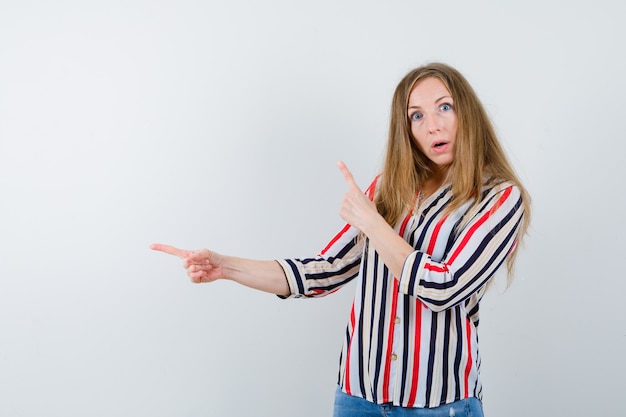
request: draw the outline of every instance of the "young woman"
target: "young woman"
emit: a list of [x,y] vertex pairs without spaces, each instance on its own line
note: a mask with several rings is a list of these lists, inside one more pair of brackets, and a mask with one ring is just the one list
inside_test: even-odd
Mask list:
[[357,279],[356,291],[342,349],[334,415],[338,417],[355,416],[482,416],[482,392],[477,332],[479,303],[496,271],[506,262],[510,280],[519,242],[528,227],[530,199],[507,159],[483,107],[467,80],[455,69],[439,62],[414,69],[402,79],[394,93],[386,158],[382,172],[363,193],[344,164],[338,164],[349,187],[339,212],[347,224],[318,256],[305,259],[258,261],[222,255],[208,250],[188,251],[161,244],[152,245],[152,249],[181,257],[192,282],[209,282],[218,279],[230,279],[247,286],[287,297],[319,297],[333,292],[352,279]]

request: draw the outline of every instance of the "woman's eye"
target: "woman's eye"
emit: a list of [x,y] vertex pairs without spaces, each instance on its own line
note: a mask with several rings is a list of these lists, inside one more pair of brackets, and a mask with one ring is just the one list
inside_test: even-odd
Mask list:
[[412,114],[411,113],[410,119],[414,121],[420,120],[423,116],[420,112],[416,112]]
[[445,111],[447,111],[452,110],[452,106],[450,104],[446,103],[440,106],[440,110]]

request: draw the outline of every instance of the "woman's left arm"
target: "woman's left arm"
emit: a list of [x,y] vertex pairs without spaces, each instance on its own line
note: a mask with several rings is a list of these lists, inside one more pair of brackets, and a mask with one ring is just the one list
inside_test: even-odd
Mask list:
[[371,196],[367,196],[357,185],[351,173],[343,162],[339,161],[338,166],[346,181],[349,189],[344,198],[339,213],[346,222],[360,230],[368,239],[370,244],[381,257],[384,263],[394,276],[399,277],[402,273],[405,262],[409,255],[414,251],[413,247],[400,236],[385,220],[378,212]]
[[416,250],[391,227],[377,211],[375,205],[359,188],[345,164],[339,162],[339,167],[349,187],[349,191],[345,194],[340,211],[342,218],[365,234],[390,271],[399,281],[400,292],[417,297],[428,307],[435,311],[441,311],[453,306],[466,299],[484,286],[505,260],[517,241],[517,233],[523,217],[523,205],[519,189],[512,185],[492,190],[481,202],[481,209],[464,228],[456,238],[446,256],[439,262],[434,261],[426,252]]
[[524,208],[520,191],[516,186],[510,184],[493,188],[479,204],[479,209],[457,235],[441,261],[434,261],[431,256],[421,251],[413,251],[405,260],[399,280],[399,290],[406,294],[418,297],[426,306],[435,311],[442,311],[467,299],[483,287],[504,262],[517,243],[520,226],[523,220]]

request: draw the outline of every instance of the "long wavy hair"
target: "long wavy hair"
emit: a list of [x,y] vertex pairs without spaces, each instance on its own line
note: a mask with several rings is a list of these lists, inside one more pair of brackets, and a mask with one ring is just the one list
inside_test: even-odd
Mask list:
[[[448,169],[446,182],[451,183],[453,199],[448,210],[453,210],[480,195],[483,185],[489,181],[510,181],[518,187],[522,196],[524,208],[524,216],[518,236],[518,243],[526,233],[530,220],[530,197],[512,167],[496,135],[491,122],[483,106],[470,84],[459,71],[443,63],[431,63],[412,70],[400,81],[393,95],[388,140],[379,189],[375,201],[378,211],[390,225],[395,226],[406,212],[414,205],[416,194],[433,173],[435,166],[419,149],[410,129],[410,120],[407,112],[409,95],[418,83],[427,78],[435,78],[440,80],[451,94],[458,121],[454,160]],[[510,284],[514,264],[519,243],[507,258],[508,280]]]

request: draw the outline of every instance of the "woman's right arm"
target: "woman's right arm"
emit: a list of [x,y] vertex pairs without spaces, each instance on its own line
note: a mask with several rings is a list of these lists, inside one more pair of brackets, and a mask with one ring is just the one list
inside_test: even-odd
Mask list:
[[203,283],[210,282],[220,279],[228,279],[251,288],[285,297],[291,293],[282,267],[275,261],[263,261],[227,256],[205,249],[193,251],[179,249],[172,246],[161,244],[151,244],[151,249],[181,258],[188,275],[194,283]]

